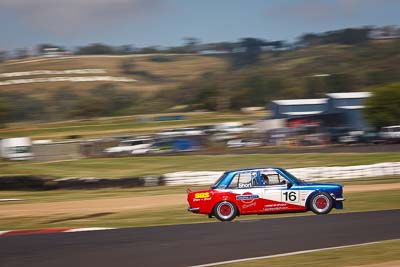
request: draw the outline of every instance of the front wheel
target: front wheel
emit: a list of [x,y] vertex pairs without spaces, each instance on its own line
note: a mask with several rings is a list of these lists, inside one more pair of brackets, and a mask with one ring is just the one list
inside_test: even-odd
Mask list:
[[330,212],[332,210],[333,206],[333,201],[332,197],[328,194],[323,192],[320,192],[313,196],[310,202],[310,209],[316,214],[326,214]]
[[215,217],[221,221],[229,221],[233,220],[236,216],[237,214],[237,210],[236,206],[232,203],[228,201],[224,201],[217,204],[214,209],[214,213]]

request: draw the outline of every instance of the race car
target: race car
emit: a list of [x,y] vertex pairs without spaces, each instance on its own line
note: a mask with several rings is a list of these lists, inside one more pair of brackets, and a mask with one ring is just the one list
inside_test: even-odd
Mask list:
[[343,209],[343,186],[338,184],[328,183],[314,183],[306,182],[297,178],[282,168],[272,167],[266,168],[255,168],[234,170],[225,172],[210,189],[195,191],[188,190],[187,200],[189,204],[188,211],[201,214],[207,214],[210,218],[214,216],[221,221],[231,221],[237,216],[243,215],[256,214],[294,212],[306,211],[310,210],[317,214],[328,214],[333,208],[338,209]]

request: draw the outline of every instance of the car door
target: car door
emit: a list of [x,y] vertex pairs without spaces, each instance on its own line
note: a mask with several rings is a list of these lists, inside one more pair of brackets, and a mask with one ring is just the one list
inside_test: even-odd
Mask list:
[[[263,190],[262,194],[263,204],[263,212],[272,212],[270,213],[289,211],[304,210],[304,206],[301,203],[300,196],[300,192],[295,186],[288,188],[289,181],[273,169],[268,169],[260,172],[261,177],[263,182]],[[266,180],[264,176],[268,176]]]
[[252,171],[240,171],[236,173],[227,189],[234,194],[236,204],[241,214],[248,214],[257,213],[261,212],[263,208],[262,201],[262,197],[263,189],[259,183],[258,171],[250,170]]

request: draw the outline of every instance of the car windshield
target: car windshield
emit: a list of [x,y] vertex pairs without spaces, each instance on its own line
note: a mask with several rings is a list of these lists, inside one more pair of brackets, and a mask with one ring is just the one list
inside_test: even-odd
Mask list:
[[303,181],[294,176],[294,175],[283,169],[279,169],[283,174],[295,183],[301,185],[299,184],[303,184]]
[[31,153],[31,147],[29,146],[15,146],[17,147],[12,147],[8,148],[9,153]]
[[215,183],[211,188],[213,189],[218,188],[225,188],[227,185],[224,183],[223,183],[225,176],[226,178],[227,173],[223,173],[225,174],[222,174],[220,178],[218,178],[218,179]]

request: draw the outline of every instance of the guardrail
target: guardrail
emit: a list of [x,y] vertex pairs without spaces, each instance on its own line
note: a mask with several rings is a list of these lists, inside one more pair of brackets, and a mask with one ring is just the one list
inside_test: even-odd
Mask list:
[[[346,166],[324,167],[312,167],[288,169],[288,171],[297,177],[308,181],[331,180],[356,179],[360,178],[393,175],[400,175],[400,162],[388,162],[384,163],[380,163],[368,165]],[[195,171],[193,172],[188,171],[184,172],[180,172],[170,173],[163,175],[163,181],[165,185],[206,185],[213,184],[223,173],[223,171]]]

